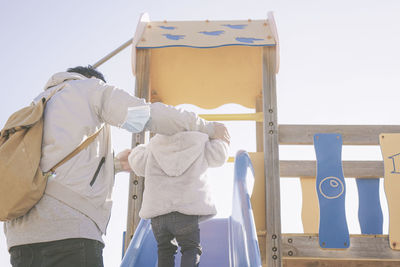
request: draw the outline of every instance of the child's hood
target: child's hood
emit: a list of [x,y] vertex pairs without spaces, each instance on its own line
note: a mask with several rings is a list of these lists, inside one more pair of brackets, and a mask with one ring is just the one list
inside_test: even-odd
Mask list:
[[197,159],[201,155],[205,148],[205,144],[209,139],[208,135],[200,132],[193,132],[187,131],[185,132],[181,132],[171,136],[159,135],[154,136],[149,144],[151,152],[160,168],[169,176],[179,176],[183,174]]

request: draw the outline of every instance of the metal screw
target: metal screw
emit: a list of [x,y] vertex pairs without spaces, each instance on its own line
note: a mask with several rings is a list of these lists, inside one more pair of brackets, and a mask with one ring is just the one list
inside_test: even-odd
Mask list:
[[273,134],[273,130],[271,130],[270,129],[269,134]]
[[293,256],[293,251],[288,251],[288,255],[291,256]]
[[272,236],[272,239],[276,239],[277,237],[276,233],[275,235],[274,233]]
[[136,200],[137,199],[137,195],[133,195],[133,199]]
[[277,251],[277,247],[273,247],[272,250],[272,251],[276,252]]
[[322,246],[325,247],[326,243],[325,245],[325,242],[322,242]]
[[273,255],[272,258],[275,260],[278,258],[277,255]]
[[273,113],[273,109],[269,109],[269,113]]
[[269,122],[269,126],[273,126],[273,122]]
[[292,237],[291,239],[290,237],[288,240],[288,243],[292,243],[293,241]]
[[138,180],[134,180],[133,184],[134,182],[134,185],[138,185]]

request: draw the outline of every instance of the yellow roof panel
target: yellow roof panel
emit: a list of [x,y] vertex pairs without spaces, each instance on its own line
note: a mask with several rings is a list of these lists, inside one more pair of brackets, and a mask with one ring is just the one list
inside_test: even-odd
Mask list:
[[271,26],[268,20],[225,21],[207,21],[181,21],[147,22],[144,31],[138,41],[136,48],[151,48],[174,47],[183,47],[206,48],[240,45],[241,46],[273,46],[277,43],[271,30]]

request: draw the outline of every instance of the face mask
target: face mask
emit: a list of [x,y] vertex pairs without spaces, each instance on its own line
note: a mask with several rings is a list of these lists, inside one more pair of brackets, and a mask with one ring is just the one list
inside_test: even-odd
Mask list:
[[133,133],[138,133],[143,131],[146,124],[150,117],[150,106],[148,105],[142,105],[144,106],[130,107],[129,106],[126,118],[126,119],[124,123],[121,127]]

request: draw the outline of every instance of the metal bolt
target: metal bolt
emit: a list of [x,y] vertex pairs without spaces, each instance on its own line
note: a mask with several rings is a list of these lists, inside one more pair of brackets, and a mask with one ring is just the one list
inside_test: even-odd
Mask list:
[[133,195],[133,199],[136,200],[137,199],[137,195]]
[[288,255],[291,256],[293,256],[293,251],[288,251]]
[[272,236],[272,239],[276,239],[277,237],[276,233],[275,235],[274,233]]
[[269,113],[273,113],[273,109],[269,109]]
[[272,250],[272,251],[276,252],[277,251],[277,247],[273,247]]
[[133,184],[134,182],[134,185],[138,185],[138,180],[134,180]]
[[290,237],[288,240],[288,243],[292,243],[293,241],[292,237],[291,239]]
[[273,122],[269,122],[269,126],[273,126]]
[[269,134],[273,134],[273,130],[271,130],[270,129]]
[[277,260],[278,256],[277,258],[277,255],[273,255],[272,258],[275,260]]

